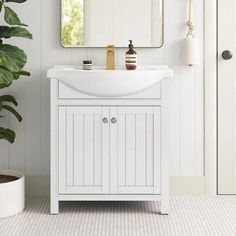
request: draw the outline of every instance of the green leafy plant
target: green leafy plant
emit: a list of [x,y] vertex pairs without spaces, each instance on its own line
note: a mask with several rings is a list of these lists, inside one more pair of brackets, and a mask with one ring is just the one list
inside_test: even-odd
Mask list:
[[[7,25],[0,25],[0,90],[10,86],[13,82],[18,79],[22,76],[30,76],[30,73],[24,70],[23,69],[27,61],[27,56],[24,51],[20,48],[16,46],[10,44],[4,43],[10,38],[15,37],[19,37],[23,38],[32,39],[32,34],[26,29],[27,25],[22,23],[15,11],[8,6],[8,3],[23,3],[28,0],[0,0],[0,14],[4,14],[4,19]],[[3,112],[5,111],[9,112],[14,115],[19,122],[23,121],[21,115],[17,112],[13,106],[17,106],[17,101],[13,96],[9,95],[2,95],[0,98],[0,120],[3,116]],[[11,143],[15,142],[15,132],[12,130],[4,127],[0,127],[0,139],[4,139]]]

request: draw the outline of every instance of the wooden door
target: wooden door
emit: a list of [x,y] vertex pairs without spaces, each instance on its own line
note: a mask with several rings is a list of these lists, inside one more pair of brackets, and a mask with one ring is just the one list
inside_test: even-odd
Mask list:
[[109,191],[109,143],[109,123],[104,123],[102,118],[107,118],[109,121],[109,108],[95,107],[60,107],[59,110],[59,183],[59,194],[95,194],[108,193]]
[[219,0],[218,3],[218,51],[219,56],[218,61],[218,194],[236,194],[236,0]]
[[111,107],[110,110],[110,159],[111,173],[110,188],[112,194],[160,194],[160,112],[160,107]]

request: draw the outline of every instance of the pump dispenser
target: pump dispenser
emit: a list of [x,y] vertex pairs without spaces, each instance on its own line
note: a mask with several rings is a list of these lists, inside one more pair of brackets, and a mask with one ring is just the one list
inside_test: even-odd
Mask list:
[[135,50],[134,51],[134,46],[131,39],[130,41],[129,39],[130,43],[129,46],[128,44],[129,49],[126,53],[125,62],[127,71],[128,70],[136,70],[137,66],[137,54]]

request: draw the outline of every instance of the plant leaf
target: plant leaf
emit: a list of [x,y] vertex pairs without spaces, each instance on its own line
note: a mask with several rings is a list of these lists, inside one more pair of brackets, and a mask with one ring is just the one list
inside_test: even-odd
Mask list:
[[12,73],[6,69],[2,67],[0,67],[0,89],[2,89],[10,86],[14,80],[20,79],[18,78],[22,75],[26,76],[30,76],[30,73],[26,71],[21,70],[21,71],[16,72]]
[[15,132],[13,130],[2,128],[4,127],[0,127],[0,139],[3,139],[11,143],[14,143],[15,139]]
[[9,111],[10,112],[16,117],[19,122],[23,121],[22,120],[22,118],[20,114],[13,108],[7,105],[2,105],[2,108]]
[[9,95],[3,95],[1,96],[0,97],[0,113],[2,111],[4,102],[9,102],[15,105],[16,107],[18,104],[16,100],[13,96]]
[[31,74],[31,73],[27,71],[22,70],[16,73],[18,73],[18,74],[26,76],[30,76]]
[[4,68],[0,67],[0,89],[3,88],[10,86],[12,82],[14,79],[14,77],[12,73]]
[[13,59],[6,54],[5,52],[0,50],[0,66],[5,68],[12,72],[16,72],[18,71],[18,67]]
[[26,0],[6,0],[6,2],[10,2],[21,3],[28,1]]
[[4,102],[8,102],[13,103],[16,107],[18,104],[16,100],[13,96],[9,95],[3,95],[1,96],[0,97],[0,103],[1,101]]
[[4,18],[7,24],[8,23],[10,25],[15,25],[24,26],[28,26],[26,25],[20,21],[19,17],[17,15],[11,8],[4,6],[5,10],[5,13]]
[[1,12],[3,4],[2,0],[0,0],[0,12]]
[[20,27],[14,27],[4,26],[0,26],[0,38],[4,38],[19,37],[25,38],[32,39],[32,35],[27,29]]
[[29,72],[22,70],[21,71],[15,72],[13,74],[15,80],[16,80],[22,75],[26,76],[30,76],[30,72]]
[[[25,65],[27,61],[27,57],[24,51],[21,49],[15,46],[10,45],[6,44],[1,44],[0,47],[0,51],[4,52],[6,54],[14,61],[18,68],[17,71],[21,70]],[[6,65],[5,67],[7,68]]]

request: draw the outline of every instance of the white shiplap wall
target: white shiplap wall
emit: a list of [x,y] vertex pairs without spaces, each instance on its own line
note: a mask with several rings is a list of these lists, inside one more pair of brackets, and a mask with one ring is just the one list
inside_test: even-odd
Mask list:
[[[16,96],[19,103],[19,110],[25,119],[19,125],[12,116],[7,116],[2,122],[17,131],[17,139],[14,145],[9,145],[5,142],[0,142],[0,168],[12,168],[24,171],[28,175],[49,175],[49,169],[50,165],[49,158],[50,149],[49,138],[49,113],[50,109],[49,102],[49,81],[46,77],[46,70],[56,64],[80,64],[83,59],[87,58],[91,58],[95,64],[101,65],[105,64],[105,49],[65,49],[60,46],[60,0],[30,0],[23,5],[18,5],[14,4],[14,8],[18,11],[21,16],[23,21],[29,24],[34,37],[34,41],[20,40],[14,40],[19,45],[24,47],[29,56],[29,62],[27,67],[32,73],[31,78],[22,79],[14,84],[10,89],[10,93]],[[203,54],[204,44],[203,40],[204,36],[204,13],[203,0],[196,1],[195,14],[195,21],[197,29],[197,35],[201,43],[201,65],[195,68],[188,68],[181,65],[180,58],[180,41],[185,35],[186,31],[185,24],[187,17],[187,0],[164,0],[165,4],[165,45],[160,49],[137,49],[140,64],[168,64],[174,71],[174,77],[171,88],[171,98],[172,102],[171,107],[172,112],[170,121],[171,131],[171,138],[170,147],[172,155],[171,158],[171,175],[176,176],[195,176],[204,174],[204,113],[204,67]],[[125,49],[117,49],[117,64],[123,64]]]

